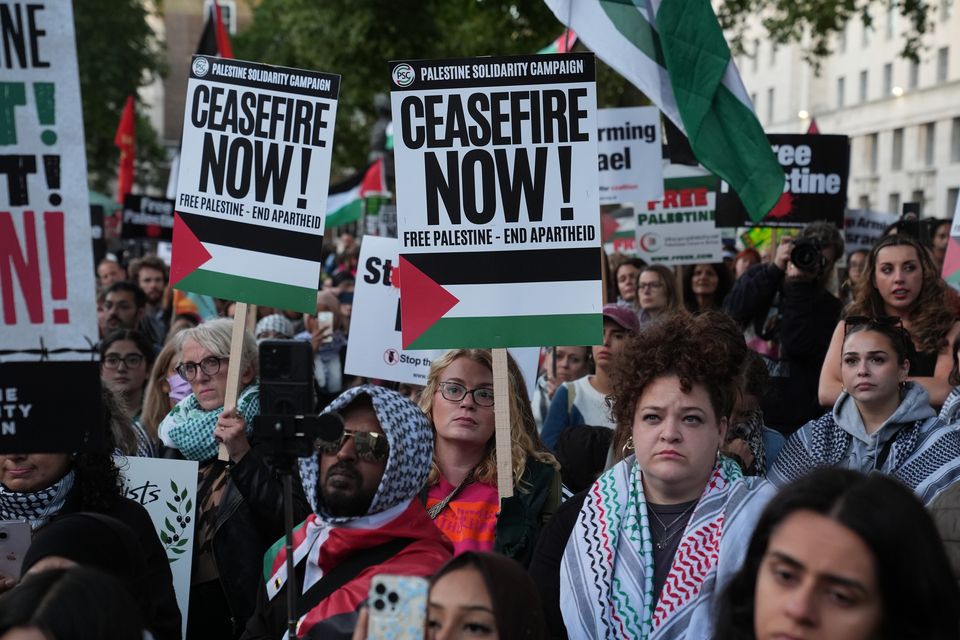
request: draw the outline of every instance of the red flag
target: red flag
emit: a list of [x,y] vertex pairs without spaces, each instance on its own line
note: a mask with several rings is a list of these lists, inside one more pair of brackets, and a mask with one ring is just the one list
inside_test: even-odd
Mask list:
[[230,41],[229,35],[223,23],[221,9],[218,2],[212,2],[214,13],[216,39],[219,56],[225,58],[234,58]]
[[811,118],[811,121],[808,127],[807,134],[820,134],[820,132],[817,124],[815,118]]
[[128,96],[115,136],[114,145],[120,149],[120,157],[117,181],[117,202],[123,204],[125,195],[131,191],[134,179],[135,137],[135,116],[133,96]]

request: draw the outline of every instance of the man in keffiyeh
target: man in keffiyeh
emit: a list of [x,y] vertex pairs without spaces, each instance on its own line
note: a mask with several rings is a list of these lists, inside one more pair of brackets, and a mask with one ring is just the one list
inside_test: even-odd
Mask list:
[[[433,449],[432,429],[424,413],[405,397],[381,387],[369,385],[346,390],[323,411],[340,413],[344,423],[344,434],[336,441],[317,440],[317,454],[300,460],[300,472],[305,493],[314,511],[294,532],[295,583],[298,595],[297,638],[350,638],[357,621],[357,610],[366,597],[372,576],[379,574],[430,576],[453,554],[450,543],[435,527],[417,497],[427,478]],[[288,593],[285,542],[282,538],[265,556],[263,585],[256,612],[248,624],[244,639],[289,637],[285,632]],[[357,568],[348,576],[338,575],[337,567],[346,561]]]

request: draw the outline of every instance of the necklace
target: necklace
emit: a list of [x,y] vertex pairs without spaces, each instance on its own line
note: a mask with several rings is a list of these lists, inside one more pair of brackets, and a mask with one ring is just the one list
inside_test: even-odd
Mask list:
[[[686,522],[684,519],[690,514],[698,502],[695,501],[688,507],[667,526],[653,508],[648,508],[648,512],[652,514],[663,530],[663,537],[654,544],[658,551],[662,551],[672,540],[676,535],[683,531]],[[682,524],[673,531],[669,531],[678,523]]]

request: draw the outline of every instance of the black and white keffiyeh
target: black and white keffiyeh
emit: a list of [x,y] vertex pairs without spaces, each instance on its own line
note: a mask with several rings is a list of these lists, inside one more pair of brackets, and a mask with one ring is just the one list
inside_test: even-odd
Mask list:
[[[346,390],[326,407],[322,413],[337,412],[348,406],[357,396],[368,395],[389,445],[389,457],[380,483],[367,515],[377,514],[405,502],[417,496],[425,484],[431,465],[433,450],[433,434],[429,420],[419,407],[403,396],[386,388],[373,385],[364,385]],[[299,459],[299,467],[303,489],[314,513],[329,522],[349,521],[349,517],[337,518],[324,513],[317,490],[319,471],[319,455]]]
[[30,524],[31,530],[35,531],[44,525],[61,510],[74,483],[74,471],[70,470],[61,480],[46,488],[35,492],[20,492],[10,491],[0,483],[0,520],[27,520]]

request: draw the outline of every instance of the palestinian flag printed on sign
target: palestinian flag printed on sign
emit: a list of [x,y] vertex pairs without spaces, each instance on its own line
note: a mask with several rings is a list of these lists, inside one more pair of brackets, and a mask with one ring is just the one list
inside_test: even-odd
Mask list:
[[577,40],[577,34],[571,29],[566,29],[559,37],[550,44],[537,52],[539,54],[546,54],[569,53],[572,49]]
[[395,141],[402,337],[404,349],[483,348],[599,343],[602,337],[602,308],[594,58],[589,54],[392,62],[392,103]]
[[315,311],[327,200],[339,76],[205,56],[194,56],[187,93],[173,235],[171,282],[177,289],[226,299],[306,312]]

